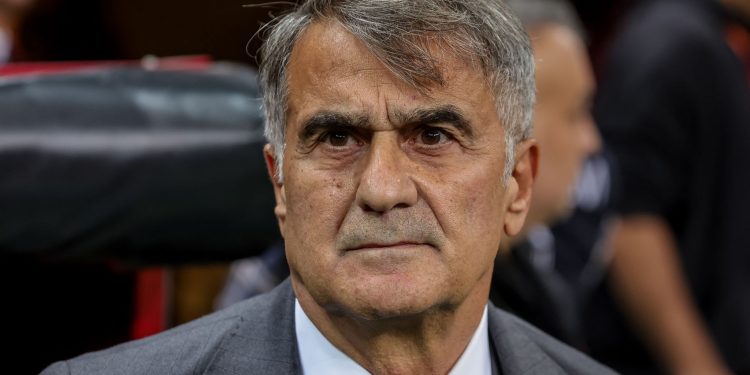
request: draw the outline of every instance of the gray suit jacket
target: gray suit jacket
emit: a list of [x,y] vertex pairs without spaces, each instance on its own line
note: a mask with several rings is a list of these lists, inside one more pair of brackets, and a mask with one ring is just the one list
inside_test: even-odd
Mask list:
[[[294,326],[294,296],[288,280],[268,294],[253,298],[189,323],[148,338],[119,345],[106,350],[86,354],[70,360],[55,363],[43,371],[42,375],[63,374],[141,374],[145,375],[178,374],[244,375],[251,374],[300,374],[301,370]],[[488,319],[491,341],[503,375],[528,374],[611,374],[611,370],[596,363],[582,354],[552,338],[519,319],[490,305]]]

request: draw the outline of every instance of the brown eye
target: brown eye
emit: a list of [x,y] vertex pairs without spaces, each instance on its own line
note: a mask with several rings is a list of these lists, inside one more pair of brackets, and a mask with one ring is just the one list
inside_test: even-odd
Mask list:
[[420,140],[423,144],[428,145],[435,145],[440,144],[446,142],[448,138],[445,133],[441,130],[436,128],[427,128],[422,131],[420,135]]
[[343,147],[347,145],[352,138],[347,132],[341,131],[332,131],[323,136],[323,141],[328,143],[332,146],[337,147]]

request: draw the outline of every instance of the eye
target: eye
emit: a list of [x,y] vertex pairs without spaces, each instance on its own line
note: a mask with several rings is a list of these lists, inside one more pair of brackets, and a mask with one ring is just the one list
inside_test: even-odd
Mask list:
[[342,130],[332,130],[322,134],[320,138],[320,142],[326,143],[334,147],[345,147],[355,140],[350,133],[346,131]]
[[450,136],[443,130],[439,128],[431,127],[424,127],[418,135],[418,141],[424,145],[431,146],[439,145],[450,142],[452,140]]

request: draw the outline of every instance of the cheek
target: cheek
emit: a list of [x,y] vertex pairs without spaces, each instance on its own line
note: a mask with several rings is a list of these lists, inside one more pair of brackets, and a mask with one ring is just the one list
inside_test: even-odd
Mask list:
[[[484,168],[480,169],[469,169],[456,174],[457,178],[450,183],[445,183],[441,194],[446,198],[439,200],[441,208],[434,207],[448,238],[452,239],[453,245],[457,248],[456,252],[477,251],[486,249],[491,253],[496,250],[495,242],[499,243],[502,230],[502,225],[505,202],[505,190],[502,184],[502,168]],[[471,260],[481,261],[485,256],[465,257],[463,261],[467,262]],[[490,253],[488,257],[495,257]]]
[[504,190],[502,186],[502,182],[495,179],[482,178],[477,180],[475,184],[465,186],[463,192],[473,192],[468,195],[465,206],[458,208],[465,220],[463,227],[459,229],[463,238],[458,246],[463,248],[458,250],[461,254],[460,262],[462,269],[460,279],[467,280],[475,280],[482,277],[490,270],[498,251],[503,232],[504,209]]
[[290,169],[285,188],[287,193],[287,219],[285,239],[290,245],[305,245],[316,244],[317,246],[330,247],[335,239],[337,231],[351,204],[354,194],[350,192],[350,183],[337,176],[326,173],[317,173],[311,170],[298,170]]

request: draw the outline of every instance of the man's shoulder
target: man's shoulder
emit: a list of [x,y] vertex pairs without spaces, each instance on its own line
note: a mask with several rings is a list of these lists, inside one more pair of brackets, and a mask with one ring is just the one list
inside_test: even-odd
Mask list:
[[57,362],[42,374],[130,374],[192,373],[206,365],[210,358],[211,349],[219,346],[221,341],[237,322],[239,316],[222,311],[150,337],[125,343],[100,351],[88,353],[64,362]]
[[511,314],[491,305],[488,311],[490,335],[504,374],[615,374],[612,370],[588,357],[579,351],[563,343],[521,319]]
[[[285,353],[294,353],[293,316],[291,290],[287,282],[272,292],[239,303],[191,322],[147,338],[129,342],[100,351],[85,354],[67,361],[57,362],[46,369],[42,374],[175,374],[222,373],[230,367],[239,366],[247,372],[247,363],[236,363],[245,355],[257,354],[259,361],[287,361],[294,364],[294,358],[286,357],[274,358]],[[213,371],[216,366],[224,368]],[[263,368],[256,364],[251,367]]]

